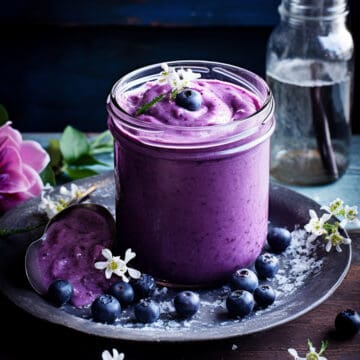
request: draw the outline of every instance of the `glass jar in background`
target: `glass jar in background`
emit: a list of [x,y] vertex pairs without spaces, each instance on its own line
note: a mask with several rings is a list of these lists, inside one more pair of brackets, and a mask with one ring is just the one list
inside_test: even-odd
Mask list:
[[273,31],[268,41],[266,71],[267,81],[274,95],[277,126],[272,139],[271,152],[271,177],[289,184],[308,185],[323,184],[337,180],[345,171],[348,165],[351,134],[350,116],[352,99],[353,65],[353,38],[346,26],[346,18],[348,13],[346,0],[282,0],[279,10],[281,21]]

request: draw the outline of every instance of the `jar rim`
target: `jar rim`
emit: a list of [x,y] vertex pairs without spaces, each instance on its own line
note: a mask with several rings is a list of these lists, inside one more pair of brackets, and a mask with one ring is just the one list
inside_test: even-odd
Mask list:
[[[261,106],[257,111],[244,118],[223,124],[219,124],[198,126],[183,126],[145,122],[127,113],[120,105],[117,100],[117,95],[119,88],[123,87],[123,93],[131,86],[140,85],[149,80],[153,80],[161,72],[161,65],[165,62],[148,65],[132,71],[120,78],[113,86],[107,100],[107,107],[109,114],[120,120],[121,124],[129,129],[154,133],[159,132],[180,132],[184,134],[193,134],[199,132],[210,131],[214,133],[219,132],[235,127],[238,129],[233,132],[232,140],[236,140],[235,137],[242,134],[242,138],[246,132],[253,133],[260,126],[267,125],[274,112],[273,95],[266,81],[258,75],[246,69],[230,64],[220,62],[201,60],[177,60],[166,62],[169,66],[195,70],[199,72],[214,72],[226,77],[230,78],[234,81],[246,80],[246,77],[252,78],[260,84],[264,93],[263,99],[259,99]],[[250,91],[259,98],[259,94],[254,84],[247,83],[249,86],[248,91]],[[152,73],[156,75],[142,77],[138,79],[140,81],[130,80],[146,73]],[[189,140],[194,144],[194,137],[189,137]]]
[[302,0],[282,0],[278,8],[278,11],[281,17],[287,16],[295,19],[304,20],[333,20],[339,17],[346,17],[348,14],[348,6],[346,0],[342,0],[337,4],[320,6],[312,1],[308,3]]

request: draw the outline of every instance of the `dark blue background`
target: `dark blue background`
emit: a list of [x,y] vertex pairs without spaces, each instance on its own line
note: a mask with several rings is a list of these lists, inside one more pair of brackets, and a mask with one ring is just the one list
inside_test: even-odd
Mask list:
[[[62,131],[65,126],[70,124],[84,131],[100,131],[106,129],[105,101],[113,83],[126,72],[153,62],[191,58],[213,60],[235,64],[249,69],[264,77],[265,69],[265,51],[268,38],[273,27],[278,21],[277,6],[281,0],[184,0],[180,2],[168,0],[96,0],[58,1],[46,0],[32,1],[16,0],[2,4],[0,15],[0,102],[6,106],[16,127],[22,131]],[[359,28],[359,1],[351,0],[349,24],[357,45]],[[355,106],[353,114],[353,131],[360,132],[359,120],[359,101]],[[359,94],[359,79],[354,93]]]

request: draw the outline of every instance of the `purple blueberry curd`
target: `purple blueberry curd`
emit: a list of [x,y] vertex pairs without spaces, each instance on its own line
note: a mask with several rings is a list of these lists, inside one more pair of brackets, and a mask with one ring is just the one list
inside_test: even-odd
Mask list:
[[149,102],[157,96],[166,92],[166,98],[153,106],[146,113],[139,116],[139,120],[156,124],[157,123],[178,126],[194,127],[195,126],[209,126],[219,124],[225,124],[232,121],[243,119],[256,112],[260,107],[259,100],[253,95],[244,89],[230,83],[226,83],[216,80],[208,80],[204,79],[191,82],[191,89],[196,90],[202,95],[202,104],[199,110],[193,111],[189,111],[182,107],[176,105],[175,101],[170,101],[169,96],[171,89],[169,85],[164,85],[151,82],[147,83],[139,90],[124,97],[120,96],[117,101],[129,114],[134,115],[139,108],[144,104]]
[[[169,66],[191,66],[195,73],[198,68],[205,69],[200,79],[191,81],[188,87],[200,93],[202,97],[201,107],[194,112],[177,105],[170,97],[171,86],[157,83],[155,75],[150,79],[149,73],[158,74],[161,70],[158,64],[141,69],[127,75],[116,83],[108,99],[107,107],[109,115],[108,124],[115,140],[115,156],[117,247],[122,250],[131,247],[137,255],[134,261],[138,269],[170,283],[196,285],[207,285],[222,281],[237,269],[248,265],[254,261],[261,251],[266,238],[268,218],[269,172],[269,148],[270,136],[274,129],[273,100],[265,82],[252,72],[229,65],[197,61],[169,63]],[[165,94],[164,98],[141,115],[137,115],[138,108],[161,94]]]
[[111,228],[102,214],[84,207],[76,207],[54,222],[48,227],[45,236],[38,253],[38,266],[43,279],[38,279],[44,286],[47,289],[54,280],[61,279],[65,279],[71,283],[74,291],[71,301],[72,304],[78,307],[90,304],[98,296],[103,293],[109,286],[111,282],[105,278],[104,271],[97,270],[94,266],[95,262],[105,260],[101,254],[102,249],[111,247],[112,237]]

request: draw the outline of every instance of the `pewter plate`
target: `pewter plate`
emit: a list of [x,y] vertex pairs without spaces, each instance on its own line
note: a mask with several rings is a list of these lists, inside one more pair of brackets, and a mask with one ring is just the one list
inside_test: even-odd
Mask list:
[[[225,294],[222,288],[200,290],[201,302],[201,309],[192,320],[185,321],[178,319],[172,305],[172,299],[177,291],[171,289],[156,294],[162,309],[162,314],[159,320],[153,324],[143,325],[136,322],[131,307],[124,310],[119,321],[114,325],[99,324],[92,321],[89,309],[78,309],[68,306],[57,309],[32,290],[26,279],[24,268],[24,257],[27,246],[41,236],[45,219],[37,210],[39,198],[35,198],[6,213],[0,220],[0,228],[36,228],[28,232],[4,237],[0,240],[0,290],[19,307],[38,318],[89,334],[118,339],[149,342],[187,342],[231,338],[263,331],[288,322],[310,311],[330,297],[343,280],[349,269],[351,258],[351,247],[344,245],[342,253],[325,253],[323,243],[317,242],[308,248],[302,230],[295,230],[291,248],[279,256],[281,270],[272,283],[277,292],[277,299],[273,305],[265,309],[260,309],[243,319],[233,319],[229,317],[225,308]],[[270,221],[273,225],[284,226],[292,230],[308,222],[310,208],[320,211],[320,206],[312,200],[284,187],[272,184],[270,188],[270,204],[269,213]],[[91,202],[106,205],[114,215],[114,181],[112,172],[75,182],[87,188],[95,183],[99,189],[89,197]]]

